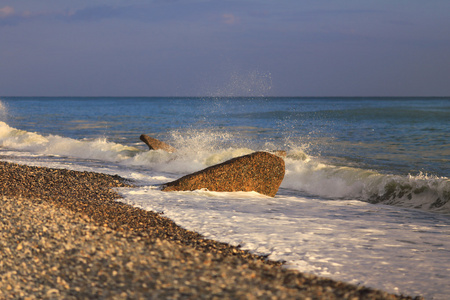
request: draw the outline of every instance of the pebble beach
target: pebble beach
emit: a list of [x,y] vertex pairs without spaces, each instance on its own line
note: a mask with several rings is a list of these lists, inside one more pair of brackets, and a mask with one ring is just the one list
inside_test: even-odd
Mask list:
[[0,299],[422,299],[417,297],[390,294],[382,291],[331,280],[284,268],[282,262],[274,262],[227,244],[206,239],[194,232],[183,229],[161,214],[139,209],[116,201],[120,196],[115,189],[131,187],[133,183],[121,177],[95,173],[27,166],[4,162],[0,162]]

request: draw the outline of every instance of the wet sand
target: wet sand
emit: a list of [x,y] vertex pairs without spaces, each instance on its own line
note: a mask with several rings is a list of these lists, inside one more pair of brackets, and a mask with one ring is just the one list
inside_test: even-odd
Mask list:
[[120,177],[96,173],[26,166],[4,162],[0,162],[0,220],[0,299],[262,299],[414,299],[410,297],[394,295],[381,291],[322,278],[283,268],[282,263],[268,260],[264,257],[251,254],[236,247],[206,239],[194,232],[183,229],[160,214],[135,208],[116,201],[121,196],[112,189],[118,187],[130,187],[134,184]]

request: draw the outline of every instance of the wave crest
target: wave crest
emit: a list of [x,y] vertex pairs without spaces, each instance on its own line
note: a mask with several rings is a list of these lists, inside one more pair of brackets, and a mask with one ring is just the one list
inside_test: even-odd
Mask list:
[[331,199],[356,199],[375,204],[384,204],[444,213],[450,213],[450,180],[445,177],[430,176],[425,174],[403,176],[399,175],[383,174],[373,170],[331,165],[323,162],[316,158],[309,158],[305,160],[293,160],[288,153],[286,161],[286,177],[281,187],[301,191],[310,195]]
[[409,175],[405,177],[397,176],[386,176],[379,185],[379,191],[368,196],[368,201],[371,203],[379,203],[391,205],[396,205],[432,211],[440,211],[450,213],[450,179],[443,177],[429,176],[425,174],[420,174],[416,176]]

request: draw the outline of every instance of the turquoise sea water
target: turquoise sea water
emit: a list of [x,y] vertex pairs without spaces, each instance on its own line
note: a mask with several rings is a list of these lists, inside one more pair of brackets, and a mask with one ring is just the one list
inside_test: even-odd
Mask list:
[[[142,186],[132,191],[123,191],[124,202],[146,209],[161,211],[181,225],[211,238],[234,244],[274,259],[286,260],[288,266],[304,271],[399,293],[420,294],[432,299],[444,299],[450,292],[450,195],[450,98],[166,98],[0,97],[0,159],[28,164],[112,173],[135,180]],[[171,194],[158,191],[158,185],[231,158],[261,150],[286,150],[286,174],[277,196],[272,199],[252,194],[196,192]],[[171,154],[159,151],[150,151],[138,138],[143,133],[167,142],[179,150]]]

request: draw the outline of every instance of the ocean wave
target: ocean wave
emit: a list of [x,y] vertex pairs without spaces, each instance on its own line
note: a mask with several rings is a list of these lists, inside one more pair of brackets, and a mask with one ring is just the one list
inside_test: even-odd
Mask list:
[[438,211],[450,213],[450,180],[445,177],[429,176],[425,174],[420,174],[415,176],[409,175],[404,177],[400,176],[384,176],[381,181],[379,191],[368,196],[369,203],[379,203],[391,205],[403,206],[433,211]]
[[63,137],[56,135],[49,135],[45,136],[38,133],[25,131],[11,127],[4,122],[0,122],[0,147],[25,151],[29,151],[33,153],[38,153],[44,155],[58,155],[79,158],[105,160],[103,161],[116,162],[127,160],[137,154],[140,150],[134,147],[131,147],[108,141],[104,138],[95,139],[79,140]]
[[[53,135],[46,136],[13,128],[4,122],[0,122],[0,147],[29,152],[45,156],[61,156],[79,159],[92,159],[101,161],[118,163],[127,167],[138,167],[174,178],[194,172],[239,156],[245,155],[258,150],[274,150],[272,149],[253,149],[249,147],[232,146],[228,143],[232,136],[216,131],[186,132],[173,131],[172,138],[178,150],[174,153],[168,153],[161,150],[151,151],[141,148],[124,145],[109,141],[105,138],[79,140]],[[423,174],[405,176],[401,175],[383,174],[377,171],[355,167],[333,165],[322,158],[308,155],[301,146],[287,150],[286,163],[286,174],[281,187],[308,195],[331,199],[339,199],[359,200],[375,204],[392,205],[450,214],[450,180],[445,177],[440,177]]]
[[319,158],[294,159],[288,154],[286,161],[286,175],[281,187],[303,192],[312,195],[330,199],[356,199],[375,204],[384,204],[450,214],[450,178],[429,175],[421,173],[417,175],[404,175],[383,174],[373,170],[342,166],[337,166],[323,162]]
[[149,151],[144,148],[128,146],[109,141],[105,138],[87,139],[80,140],[54,135],[43,135],[33,132],[29,132],[11,127],[4,122],[0,122],[0,147],[31,152],[36,154],[54,156],[62,156],[85,159],[91,159],[109,162],[119,163],[126,166],[137,167],[144,167],[150,170],[166,173],[181,174],[183,175],[233,158],[251,153],[253,149],[227,146],[226,141],[230,139],[227,134],[213,131],[189,132],[172,131],[172,140],[178,150],[174,153],[168,153],[162,150]]

